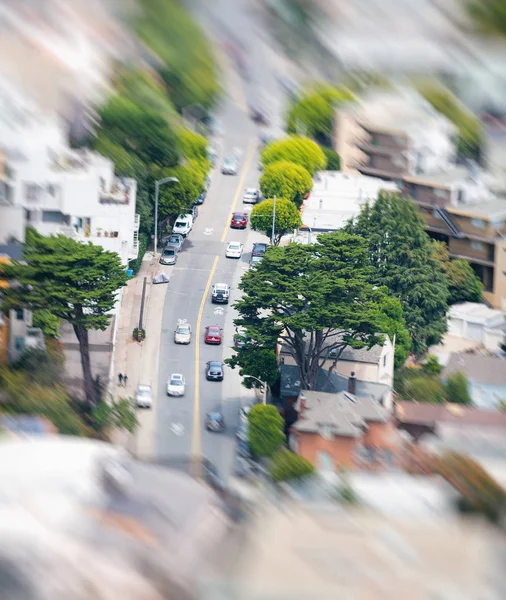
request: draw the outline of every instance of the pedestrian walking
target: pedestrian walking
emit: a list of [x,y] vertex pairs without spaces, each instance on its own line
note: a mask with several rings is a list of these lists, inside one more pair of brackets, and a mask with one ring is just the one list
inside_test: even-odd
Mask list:
[[126,387],[127,385],[128,380],[128,376],[126,374],[124,375],[123,376],[123,386]]
[[121,386],[123,385],[124,377],[122,373],[119,373],[118,376],[118,380],[119,386]]

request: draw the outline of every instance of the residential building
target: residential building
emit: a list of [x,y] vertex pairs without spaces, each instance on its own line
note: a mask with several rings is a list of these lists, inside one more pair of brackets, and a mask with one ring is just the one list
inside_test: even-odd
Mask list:
[[395,91],[380,91],[367,95],[358,103],[336,109],[334,146],[341,159],[341,169],[344,173],[361,174],[398,182],[407,175],[444,172],[455,164],[457,128],[445,117],[439,113],[424,99],[412,90],[401,88]]
[[506,340],[506,314],[502,311],[490,308],[483,304],[467,302],[451,306],[448,315],[448,334],[468,340],[478,341],[486,350],[492,352],[498,352]]
[[506,198],[496,195],[496,181],[473,165],[466,167],[457,167],[445,173],[433,174],[423,174],[403,177],[403,192],[412,197],[426,224],[427,231],[432,238],[445,242],[451,258],[460,258],[468,260],[484,285],[484,297],[493,306],[504,310],[506,305]]
[[[386,334],[383,346],[376,345],[371,348],[354,349],[350,347],[345,347],[336,363],[335,358],[336,350],[332,348],[332,340],[328,339],[326,343],[327,359],[322,362],[318,380],[318,390],[340,392],[348,389],[349,378],[353,375],[354,387],[353,392],[362,397],[369,398],[373,397],[390,411],[392,404],[392,393],[394,370],[394,347],[392,342]],[[281,395],[283,399],[297,398],[300,391],[300,377],[297,366],[288,346],[281,343],[278,348],[279,361],[281,366]],[[331,376],[327,375],[331,369]]]
[[116,178],[112,161],[90,150],[74,151],[68,147],[66,130],[62,122],[53,115],[44,113],[6,82],[1,82],[0,97],[0,200],[0,242],[6,243],[13,238],[23,241],[25,227],[31,226],[44,235],[60,233],[81,241],[89,241],[106,249],[117,252],[125,266],[138,255],[139,216],[136,212],[136,182],[131,179]]
[[372,461],[392,451],[395,445],[394,440],[395,430],[390,421],[390,413],[374,399],[359,397],[349,392],[331,393],[304,390],[299,397],[298,420],[292,427],[291,446],[299,454],[317,466],[331,462],[334,466],[354,467],[357,463],[357,456],[362,448]]
[[365,203],[373,204],[381,191],[395,192],[400,190],[394,182],[387,182],[377,178],[331,171],[324,171],[318,173],[314,181],[313,188],[308,198],[304,200],[301,215],[303,224],[296,239],[310,243],[318,233],[334,231],[340,229],[352,218],[356,217]]
[[462,372],[467,377],[470,395],[475,406],[479,408],[488,409],[499,408],[502,402],[506,402],[506,359],[498,357],[467,353],[456,353],[451,355],[447,364],[441,374],[441,378],[444,382],[450,376],[458,372]]

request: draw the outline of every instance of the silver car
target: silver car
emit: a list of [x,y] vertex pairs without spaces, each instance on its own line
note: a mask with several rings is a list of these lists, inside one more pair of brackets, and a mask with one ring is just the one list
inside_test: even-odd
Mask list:
[[255,204],[259,201],[260,197],[260,194],[257,188],[246,188],[243,197],[243,203],[248,204]]
[[185,380],[183,375],[179,373],[175,373],[170,376],[167,382],[167,395],[179,397],[184,396],[185,392]]
[[134,401],[137,407],[142,408],[152,408],[152,389],[150,385],[139,384],[135,393]]
[[169,246],[164,249],[160,258],[159,263],[165,265],[175,265],[177,260],[177,252],[175,248],[171,246]]
[[174,332],[174,342],[177,344],[190,344],[191,340],[192,333],[191,326],[185,323],[182,323],[177,326]]
[[236,175],[237,173],[238,167],[238,163],[236,159],[231,157],[224,159],[221,172],[223,173],[221,174],[232,175]]

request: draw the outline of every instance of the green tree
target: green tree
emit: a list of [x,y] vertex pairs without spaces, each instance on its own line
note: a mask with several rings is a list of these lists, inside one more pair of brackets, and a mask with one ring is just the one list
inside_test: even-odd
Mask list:
[[468,385],[468,381],[464,373],[458,370],[457,372],[447,377],[447,379],[444,385],[447,401],[452,403],[465,404],[472,404],[472,399],[469,393]]
[[111,141],[121,146],[129,153],[134,155],[146,164],[154,164],[164,168],[174,166],[178,163],[179,157],[178,139],[167,123],[165,119],[156,112],[136,105],[130,100],[119,95],[114,95],[99,111],[102,131],[106,132],[107,138]]
[[158,63],[157,68],[167,87],[169,97],[179,111],[191,104],[198,103],[205,109],[211,109],[220,94],[217,65],[210,44],[199,27],[192,19],[178,0],[140,0],[140,11],[134,25],[137,34],[145,46],[152,51],[154,60]]
[[[275,229],[273,242],[275,246],[278,246],[283,236],[294,231],[300,227],[302,223],[300,213],[294,202],[279,197],[276,201],[276,210],[274,218],[274,222]],[[272,238],[272,227],[274,204],[274,199],[268,199],[254,206],[250,216],[250,225],[253,230],[265,233],[270,238]]]
[[322,146],[322,150],[325,155],[327,160],[327,164],[326,169],[329,171],[340,171],[341,166],[340,161],[340,157],[338,153],[332,149],[327,147]]
[[302,134],[314,139],[325,146],[330,146],[334,131],[335,110],[339,106],[354,100],[354,95],[347,89],[339,89],[327,84],[317,86],[303,95],[300,99],[294,102],[288,114],[287,123],[287,131],[292,134]]
[[178,134],[180,146],[183,154],[187,159],[195,159],[200,162],[208,162],[208,143],[206,138],[188,129],[181,129]]
[[446,279],[434,257],[432,243],[425,230],[424,223],[419,215],[413,202],[396,194],[381,192],[373,206],[366,205],[357,218],[346,226],[346,231],[362,236],[368,242],[370,263],[373,267],[371,282],[377,285],[385,285],[392,295],[400,299],[407,327],[411,335],[413,351],[418,356],[422,355],[430,345],[439,343],[447,329],[448,287]]
[[270,340],[269,348],[262,345],[256,340],[248,340],[244,346],[240,348],[234,348],[234,353],[232,357],[225,359],[225,363],[233,369],[238,367],[240,376],[243,378],[242,383],[248,389],[260,387],[260,383],[251,377],[255,377],[271,386],[279,379],[279,372],[275,348],[276,340]]
[[167,177],[176,177],[179,183],[172,183],[160,187],[159,194],[159,208],[161,219],[177,217],[179,214],[188,212],[191,207],[202,191],[202,184],[200,174],[190,167],[181,165],[174,168],[168,169],[161,169],[157,172],[156,179],[161,179]]
[[62,352],[57,352],[50,348],[49,351],[38,349],[26,349],[21,355],[18,361],[14,364],[13,369],[16,371],[20,371],[30,375],[32,382],[45,386],[60,384],[62,381],[64,365],[64,357]]
[[403,368],[397,375],[395,381],[395,389],[399,397],[404,400],[425,403],[440,404],[444,402],[445,396],[445,390],[443,385],[439,379],[433,375],[429,375],[419,368]]
[[452,305],[461,302],[480,302],[482,298],[483,285],[472,268],[469,262],[463,259],[459,259],[451,260],[449,254],[447,246],[444,242],[434,241],[433,244],[435,258],[439,261],[440,267],[447,278],[449,291],[449,304]]
[[318,144],[306,137],[295,136],[291,136],[280,140],[276,140],[266,145],[262,151],[261,156],[261,161],[264,167],[273,163],[281,161],[289,161],[305,168],[312,177],[316,171],[326,168],[326,159],[325,155]]
[[466,5],[469,13],[479,27],[484,33],[503,36],[506,35],[506,4],[501,0],[467,0]]
[[402,303],[396,298],[389,296],[384,299],[381,306],[382,318],[381,331],[389,336],[392,343],[395,343],[394,366],[395,370],[401,368],[407,360],[411,346],[411,338],[402,313]]
[[439,83],[431,81],[419,85],[418,90],[431,105],[439,112],[452,121],[459,131],[458,152],[460,156],[478,159],[480,155],[480,151],[483,141],[482,128],[478,120],[468,110],[449,90]]
[[45,337],[58,338],[60,334],[61,319],[53,315],[47,309],[41,309],[33,312],[33,318],[32,320],[33,326],[41,329]]
[[252,407],[248,415],[248,429],[249,445],[254,456],[272,456],[283,444],[285,440],[284,431],[284,421],[275,406],[269,405],[259,404]]
[[57,317],[70,323],[78,340],[83,371],[85,396],[89,405],[96,406],[99,400],[92,375],[89,350],[89,330],[105,330],[109,323],[119,289],[126,284],[127,276],[117,253],[107,251],[90,243],[84,244],[62,235],[45,237],[30,229],[27,233],[22,262],[12,261],[12,264],[3,266],[3,275],[6,279],[18,281],[20,285],[10,287],[4,291],[4,300],[7,306],[26,306],[32,309],[46,309]]
[[289,350],[300,370],[303,389],[315,389],[319,371],[332,349],[337,350],[331,371],[347,346],[359,348],[383,343],[384,314],[381,309],[387,295],[386,288],[372,285],[367,246],[365,239],[339,231],[319,236],[317,243],[309,245],[291,244],[285,247],[270,247],[262,260],[255,268],[244,274],[239,286],[245,294],[234,304],[240,316],[234,323],[240,327],[254,340],[281,340]]
[[93,429],[98,433],[103,434],[107,434],[108,430],[114,428],[127,431],[133,433],[138,424],[138,422],[131,398],[120,398],[118,399],[112,399],[108,402],[102,399],[92,412],[91,419]]
[[421,366],[424,372],[429,375],[437,376],[441,373],[442,367],[438,360],[437,356],[430,354],[427,358],[425,363]]
[[270,467],[270,473],[273,480],[277,482],[295,480],[300,479],[314,473],[315,469],[313,465],[305,458],[296,454],[285,448],[281,448],[273,455]]
[[273,198],[274,196],[293,201],[299,206],[301,205],[305,196],[311,191],[313,183],[312,178],[306,169],[298,165],[288,161],[280,161],[269,164],[265,169],[260,179],[260,186],[262,193],[265,198]]

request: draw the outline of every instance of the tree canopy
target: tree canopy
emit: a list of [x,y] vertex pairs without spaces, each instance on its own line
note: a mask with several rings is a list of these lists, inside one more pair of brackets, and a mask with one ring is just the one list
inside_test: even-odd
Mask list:
[[24,306],[33,309],[46,309],[54,316],[66,321],[72,325],[79,343],[84,380],[84,391],[89,404],[96,405],[99,399],[94,384],[90,363],[88,334],[89,330],[105,330],[109,323],[118,292],[127,282],[126,272],[117,253],[104,250],[90,243],[83,244],[63,235],[45,237],[30,228],[27,232],[22,262],[13,261],[8,265],[2,265],[3,277],[18,284],[6,289],[3,294],[5,306]]
[[472,402],[468,387],[468,381],[465,375],[462,371],[458,371],[453,374],[448,376],[444,385],[445,389],[446,398],[448,402],[463,404],[471,404]]
[[467,0],[466,5],[469,13],[474,20],[480,30],[489,34],[502,36],[506,35],[506,4],[501,0]]
[[191,207],[202,191],[202,179],[199,172],[187,166],[182,165],[169,169],[161,169],[157,172],[156,179],[161,179],[167,177],[177,177],[178,183],[171,183],[160,187],[159,192],[159,204],[160,220],[170,217],[177,217],[179,214],[188,212]]
[[347,346],[358,348],[382,344],[386,317],[381,308],[387,297],[386,288],[373,285],[366,241],[360,237],[339,231],[319,236],[317,243],[308,245],[293,243],[285,247],[270,247],[259,264],[244,275],[239,286],[244,294],[234,305],[240,315],[235,323],[243,329],[251,340],[281,340],[293,357],[300,370],[301,381],[304,389],[315,389],[319,373],[331,350],[336,350],[332,370]]
[[261,154],[261,161],[264,167],[273,163],[281,161],[289,161],[305,168],[312,177],[316,171],[326,168],[326,157],[318,144],[306,137],[295,136],[291,136],[283,139],[273,141],[266,145]]
[[285,438],[283,429],[284,425],[283,419],[275,407],[271,405],[258,404],[253,406],[248,414],[248,439],[251,451],[256,456],[271,456],[283,445]]
[[[282,198],[276,198],[276,212],[274,217],[275,225],[274,238],[273,242],[275,246],[278,246],[283,236],[289,233],[300,227],[302,223],[300,213],[295,203],[289,200]],[[250,216],[250,225],[253,230],[265,233],[270,239],[272,236],[272,226],[274,203],[274,199],[267,199],[254,206]]]
[[482,298],[483,285],[472,268],[469,262],[463,259],[450,260],[448,249],[445,243],[433,241],[434,256],[438,260],[441,269],[447,278],[449,291],[449,304],[452,305],[461,302],[480,302]]
[[313,185],[312,177],[306,169],[294,163],[285,160],[269,164],[265,169],[260,179],[260,188],[264,197],[269,198],[277,197],[293,201],[300,207],[304,198],[311,190]]
[[334,150],[328,147],[322,146],[321,148],[325,155],[327,160],[327,164],[326,169],[329,171],[340,171],[341,166],[339,154]]
[[312,474],[315,470],[314,466],[306,459],[285,448],[281,448],[273,455],[270,467],[270,473],[273,480],[277,482],[297,480]]
[[366,205],[356,219],[344,228],[350,233],[362,236],[368,243],[370,264],[373,268],[370,281],[374,284],[387,287],[392,295],[398,298],[402,304],[404,318],[412,339],[413,352],[418,356],[424,353],[430,345],[438,343],[447,329],[448,289],[446,278],[434,256],[432,243],[425,230],[424,223],[411,200],[395,194],[381,192],[373,206]]
[[243,378],[242,383],[248,389],[260,387],[260,383],[252,377],[257,378],[271,386],[279,379],[279,372],[276,353],[276,339],[262,340],[262,344],[258,340],[249,340],[240,348],[234,348],[234,353],[232,357],[225,359],[225,363],[233,369],[239,367],[239,375]]
[[330,146],[334,131],[334,118],[336,107],[343,104],[354,100],[354,96],[350,90],[337,88],[327,84],[322,84],[308,91],[298,100],[294,102],[288,114],[287,123],[288,133],[305,135],[326,146]]

